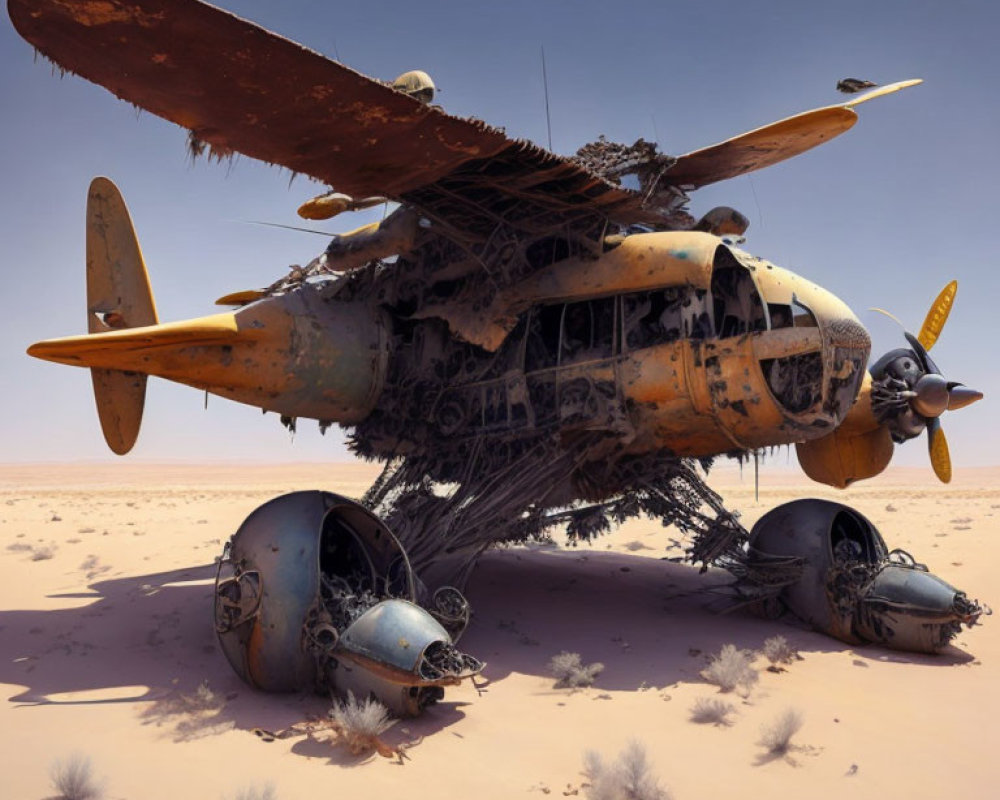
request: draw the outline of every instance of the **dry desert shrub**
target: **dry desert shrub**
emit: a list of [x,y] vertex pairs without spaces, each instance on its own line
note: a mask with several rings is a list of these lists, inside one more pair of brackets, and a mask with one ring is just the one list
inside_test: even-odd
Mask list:
[[221,733],[236,726],[234,720],[224,713],[226,702],[226,698],[211,689],[206,678],[199,684],[196,689],[190,692],[174,691],[145,708],[141,714],[145,724],[172,725],[176,741],[188,741]]
[[353,755],[361,755],[374,751],[386,757],[399,756],[399,751],[381,740],[380,736],[395,723],[385,706],[372,697],[360,701],[349,691],[346,701],[335,701],[329,713],[332,725],[340,742],[344,744]]
[[791,747],[791,739],[794,735],[801,728],[804,721],[802,714],[798,710],[789,708],[770,724],[761,727],[761,738],[758,743],[766,749],[769,754],[777,756],[785,755]]
[[752,667],[753,655],[752,651],[738,649],[732,643],[723,646],[719,654],[713,657],[709,665],[701,672],[701,676],[707,681],[718,686],[724,692],[732,691],[741,686],[745,693],[749,692],[757,682],[759,678],[758,672]]
[[692,721],[701,724],[711,723],[720,726],[728,726],[732,724],[729,716],[735,712],[735,707],[731,704],[715,698],[698,698],[695,702],[690,711]]
[[51,780],[58,793],[59,800],[97,800],[103,796],[103,789],[93,775],[91,758],[78,754],[74,754],[67,758],[58,760],[54,763],[50,771]]
[[34,561],[48,560],[53,558],[55,554],[55,550],[54,546],[45,545],[32,548],[31,560]]
[[206,712],[219,710],[224,704],[224,699],[212,691],[206,678],[198,686],[194,692],[180,695],[179,704],[182,710],[189,712]]
[[549,665],[549,670],[556,679],[556,688],[574,688],[591,686],[596,678],[604,669],[604,664],[597,662],[587,665],[582,665],[580,654],[563,651],[551,658]]
[[773,666],[777,666],[790,663],[798,658],[798,652],[788,642],[783,636],[779,635],[765,639],[762,649],[763,654]]
[[644,746],[636,740],[631,740],[614,763],[606,763],[596,751],[587,751],[584,756],[584,772],[587,782],[584,786],[584,796],[589,800],[671,800],[671,796],[667,790],[661,787],[657,779],[651,773]]
[[262,787],[248,787],[240,790],[234,796],[233,800],[277,800],[277,795],[272,784],[267,784]]

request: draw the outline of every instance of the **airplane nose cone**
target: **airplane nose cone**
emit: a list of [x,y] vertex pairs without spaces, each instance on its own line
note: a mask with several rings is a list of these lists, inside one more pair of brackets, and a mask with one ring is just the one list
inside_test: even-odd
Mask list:
[[954,410],[963,408],[983,398],[983,393],[979,391],[971,389],[961,384],[955,384],[949,391],[948,410]]
[[883,568],[865,591],[856,615],[856,622],[867,640],[879,642],[893,648],[921,652],[935,652],[943,649],[960,629],[961,623],[972,624],[988,610],[933,574],[910,565],[891,564]]

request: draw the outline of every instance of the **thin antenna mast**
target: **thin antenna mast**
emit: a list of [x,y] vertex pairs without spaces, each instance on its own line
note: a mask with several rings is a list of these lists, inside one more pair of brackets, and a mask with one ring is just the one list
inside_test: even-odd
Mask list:
[[547,80],[547,75],[544,45],[541,48],[541,59],[543,78],[544,93],[548,140],[548,149],[552,151],[552,137],[550,113],[549,96]]
[[754,448],[754,469],[755,491],[755,502],[759,502],[759,467],[758,450]]

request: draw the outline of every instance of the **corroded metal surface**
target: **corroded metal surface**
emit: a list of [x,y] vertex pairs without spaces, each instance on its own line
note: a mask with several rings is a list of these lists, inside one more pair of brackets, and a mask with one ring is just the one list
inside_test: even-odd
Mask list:
[[[158,318],[147,271],[125,203],[116,186],[108,179],[99,176],[92,181],[88,191],[86,239],[87,289],[87,326],[90,333],[102,333],[123,328],[158,324]],[[144,406],[147,376],[138,372],[93,368],[91,376],[98,414],[105,440],[114,453],[122,455],[130,451],[138,437]]]
[[842,106],[833,106],[803,113],[749,132],[712,146],[679,157],[669,174],[669,180],[678,186],[695,188],[751,172],[787,159],[813,148],[850,129],[857,121],[857,112]]
[[[860,513],[842,504],[816,499],[803,499],[784,504],[764,514],[751,531],[747,553],[727,566],[742,579],[737,586],[744,596],[757,602],[767,598],[778,598],[793,614],[819,630],[850,643],[878,643],[895,649],[934,653],[946,647],[965,625],[970,626],[992,611],[932,574],[901,549],[890,551],[875,526]],[[754,573],[752,577],[742,572],[745,568]]]
[[503,206],[527,202],[560,214],[589,214],[631,209],[641,217],[636,196],[610,184],[571,161],[548,153],[528,142],[511,140],[500,130],[480,121],[455,117],[225,11],[194,0],[8,0],[9,13],[19,33],[58,66],[103,86],[119,97],[183,127],[221,156],[237,152],[320,179],[353,196],[386,195],[429,207],[438,217],[456,219],[447,199],[458,199],[469,214],[491,205],[489,216],[506,216]]
[[397,194],[445,174],[469,159],[492,156],[511,144],[503,134],[487,126],[453,118],[301,46],[220,9],[201,3],[182,0],[123,0],[36,2],[9,0],[9,13],[20,34],[61,67],[106,87],[116,95],[189,130],[220,153],[237,152],[324,180],[353,195]]
[[441,696],[439,687],[453,685],[482,671],[480,661],[457,651],[447,630],[427,611],[415,604],[416,588],[409,561],[398,540],[386,526],[356,502],[327,492],[305,491],[283,495],[254,510],[227,544],[220,563],[215,592],[215,626],[223,652],[238,674],[251,685],[269,691],[316,690],[320,692],[370,690],[397,713],[414,713]]

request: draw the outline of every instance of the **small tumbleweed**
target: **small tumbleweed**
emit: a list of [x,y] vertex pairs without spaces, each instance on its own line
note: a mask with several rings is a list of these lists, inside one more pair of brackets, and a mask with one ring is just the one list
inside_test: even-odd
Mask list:
[[789,708],[771,723],[761,727],[761,737],[758,743],[767,750],[769,754],[776,756],[785,755],[791,748],[791,739],[799,730],[804,723],[803,715],[797,710]]
[[717,698],[698,698],[690,710],[690,717],[693,722],[702,724],[711,723],[717,726],[728,726],[733,723],[728,717],[736,711],[733,705]]
[[719,654],[713,657],[710,663],[700,674],[707,681],[718,686],[724,692],[732,691],[738,687],[742,687],[747,694],[759,680],[759,676],[756,670],[752,667],[753,655],[752,651],[738,649],[732,643],[723,646]]
[[31,561],[37,561],[48,560],[53,558],[55,554],[55,547],[51,545],[39,545],[41,546],[36,546],[31,549]]
[[659,782],[651,771],[644,746],[636,740],[631,740],[614,763],[606,763],[596,751],[587,751],[584,756],[584,774],[587,782],[583,786],[585,797],[589,800],[671,800],[670,792],[660,786]]
[[573,688],[592,686],[595,679],[604,669],[604,664],[597,662],[587,665],[582,665],[580,654],[564,651],[551,658],[549,665],[549,670],[556,679],[556,688]]
[[266,784],[262,787],[251,786],[238,791],[232,800],[277,800],[277,794],[272,784]]
[[339,742],[344,744],[353,755],[367,754],[374,751],[387,758],[403,757],[402,751],[387,744],[380,738],[382,734],[395,724],[386,707],[375,699],[371,697],[358,701],[352,692],[348,692],[347,700],[335,701],[329,713],[330,720]]
[[56,761],[50,771],[51,780],[58,793],[59,800],[99,800],[104,794],[103,788],[93,776],[91,758],[78,754],[74,754],[68,758]]
[[178,698],[177,706],[179,711],[193,712],[205,712],[218,711],[225,704],[225,700],[213,691],[210,687],[207,679],[204,679],[192,693],[181,694]]
[[770,663],[768,670],[774,672],[779,672],[783,671],[782,664],[789,664],[800,657],[797,650],[790,645],[784,636],[776,635],[765,640],[763,644],[762,651],[763,655],[767,658]]

